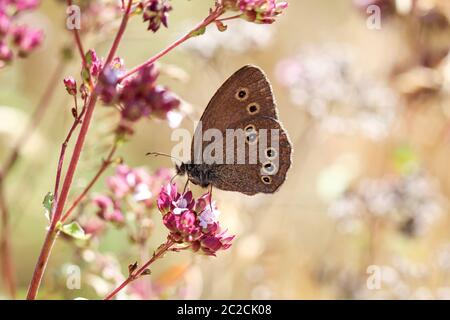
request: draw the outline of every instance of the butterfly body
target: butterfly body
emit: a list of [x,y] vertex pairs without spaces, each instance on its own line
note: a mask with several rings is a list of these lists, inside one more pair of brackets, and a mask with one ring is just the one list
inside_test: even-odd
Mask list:
[[[211,185],[222,190],[240,192],[247,195],[254,195],[258,193],[274,193],[285,181],[287,172],[291,164],[292,147],[288,136],[278,119],[278,114],[271,86],[268,79],[262,70],[256,66],[247,65],[235,72],[219,89],[213,97],[206,108],[195,131],[194,137],[191,148],[191,160],[176,167],[178,175],[187,175],[190,182],[205,188]],[[212,129],[220,134],[220,138],[204,139],[204,135]],[[214,143],[223,146],[210,153],[206,152]],[[229,145],[228,135],[230,130],[233,134],[232,139],[237,143]],[[220,162],[215,158],[220,155]],[[243,142],[240,146],[239,141]]]
[[183,176],[187,175],[190,182],[203,188],[206,188],[213,184],[214,180],[214,164],[211,165],[207,164],[194,164],[189,162],[183,163],[179,167],[177,164],[176,169],[177,175]]

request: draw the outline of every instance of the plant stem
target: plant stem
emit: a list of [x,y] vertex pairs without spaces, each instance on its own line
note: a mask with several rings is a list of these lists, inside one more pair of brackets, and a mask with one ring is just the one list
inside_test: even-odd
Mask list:
[[[80,35],[78,29],[73,29],[73,30],[75,42],[81,58],[82,60],[83,66],[87,65],[86,64],[86,60],[85,53],[82,43]],[[67,3],[68,7],[72,6],[73,2],[72,0],[67,0]]]
[[[54,212],[51,223],[35,268],[28,292],[27,299],[31,300],[35,300],[53,245],[58,233],[57,224],[62,221],[61,217],[73,180],[74,176],[89,127],[98,97],[96,86],[94,86],[86,109],[86,113],[76,142],[59,197]],[[211,24],[225,12],[223,6],[219,5],[211,12],[207,18],[188,33],[165,49],[151,58],[141,65],[135,68],[120,79],[120,81],[149,65],[153,63],[190,38],[196,36],[197,32]],[[132,4],[132,0],[129,1],[120,26],[107,58],[104,64],[105,66],[109,65],[115,56],[117,50],[126,28],[129,18]],[[144,267],[138,270],[140,275],[146,268],[164,252],[160,252],[144,265]],[[137,272],[133,278],[124,283],[122,288],[117,289],[107,297],[111,298],[131,281],[135,280]],[[67,212],[62,219],[68,218]],[[171,243],[165,251],[174,243]]]
[[129,273],[129,275],[120,285],[104,298],[104,300],[110,300],[129,284],[137,279],[147,270],[149,266],[157,260],[161,258],[175,243],[169,237],[168,240],[156,250],[151,258],[141,267],[137,270]]
[[114,58],[124,33],[129,20],[130,14],[131,9],[133,1],[129,0],[128,5],[124,14],[122,21],[115,39],[109,52],[109,54],[106,60],[105,65],[109,65],[110,63]]
[[164,56],[172,50],[180,45],[190,38],[195,37],[197,32],[206,27],[210,24],[217,20],[216,19],[222,15],[224,11],[220,6],[213,11],[212,11],[210,15],[195,27],[189,32],[177,40],[166,48],[149,59],[140,65],[127,72],[125,75],[120,78],[119,82],[123,81],[126,78],[132,75],[146,67],[152,64],[159,59]]
[[77,127],[82,121],[86,108],[85,104],[79,116],[75,119],[71,127],[67,136],[61,147],[60,156],[59,158],[57,171],[54,191],[54,195],[55,203],[57,203],[58,199],[59,186],[64,162],[65,152],[69,142],[74,132]]
[[[36,299],[37,293],[54,243],[58,233],[57,226],[62,214],[73,180],[83,148],[84,144],[90,125],[98,97],[96,86],[93,87],[86,110],[86,114],[83,120],[80,130],[65,177],[59,198],[47,234],[36,265],[27,295],[27,300],[32,300]],[[115,55],[127,25],[131,8],[132,0],[129,0],[127,8],[122,19],[121,24],[104,65],[109,65]]]
[[114,143],[114,144],[106,159],[104,160],[102,165],[96,174],[80,195],[78,196],[71,206],[63,216],[61,219],[61,222],[64,223],[69,217],[73,211],[89,192],[101,176],[107,169],[111,164],[112,163],[112,159],[117,149],[117,143]]

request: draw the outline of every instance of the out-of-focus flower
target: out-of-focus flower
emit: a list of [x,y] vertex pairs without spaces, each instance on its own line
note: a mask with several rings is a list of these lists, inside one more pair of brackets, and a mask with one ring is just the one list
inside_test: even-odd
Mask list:
[[97,89],[102,100],[106,104],[110,104],[117,103],[118,93],[118,83],[120,78],[124,72],[124,63],[122,59],[116,56],[108,67],[107,65],[100,75],[99,80],[97,85]]
[[120,1],[98,0],[83,0],[76,3],[80,7],[80,11],[84,14],[81,15],[81,23],[82,28],[81,32],[86,33],[92,32],[101,35],[107,34],[115,29],[114,22],[122,16],[124,8],[122,6]]
[[26,26],[21,26],[14,29],[12,36],[13,38],[13,42],[17,47],[19,51],[19,56],[23,57],[26,56],[38,46],[40,45],[42,41],[44,36],[42,30],[33,29]]
[[17,10],[21,11],[23,10],[27,10],[34,9],[40,4],[40,0],[15,0],[10,1],[5,1],[7,2],[14,3],[16,6]]
[[[166,169],[161,169],[152,174],[143,168],[132,168],[122,164],[117,167],[115,174],[107,178],[107,185],[109,192],[102,194],[98,194],[92,197],[92,204],[96,209],[95,214],[101,221],[112,223],[120,227],[126,225],[130,233],[129,238],[135,243],[145,243],[148,239],[153,228],[153,223],[150,217],[153,209],[160,206],[160,196],[158,199],[158,194],[162,186],[168,183],[172,174],[170,170]],[[181,207],[183,203],[177,202],[178,206]],[[86,224],[81,220],[83,226]]]
[[[17,49],[17,55],[21,57],[25,57],[40,45],[43,40],[43,32],[25,25],[17,25],[17,21],[22,13],[36,9],[41,2],[37,0],[2,0],[0,3],[0,67],[2,67],[8,62],[12,61],[14,56],[14,49]],[[8,46],[10,42],[12,46]]]
[[175,184],[169,184],[161,189],[158,201],[158,207],[163,215],[163,222],[170,232],[170,237],[179,244],[186,246],[196,252],[200,251],[207,255],[215,256],[217,251],[221,250],[225,250],[229,248],[234,237],[226,234],[221,228],[217,220],[219,213],[215,205],[210,202],[211,196],[209,192],[197,199],[193,199],[191,191],[180,194],[177,190]]
[[106,221],[120,224],[124,222],[124,217],[120,209],[118,201],[114,201],[110,198],[106,196],[101,195],[94,198],[93,202],[98,206],[99,210],[97,214],[100,218]]
[[359,70],[355,70],[355,64],[350,50],[340,46],[331,46],[322,48],[313,47],[302,51],[297,55],[280,62],[277,68],[277,75],[280,82],[288,89],[292,103],[304,109],[319,122],[322,128],[333,133],[355,134],[362,133],[374,140],[380,140],[387,135],[399,108],[399,99],[391,89],[379,82],[363,74]]
[[[376,6],[381,10],[381,19],[398,17],[400,21],[407,22],[404,29],[413,37],[415,42],[412,47],[412,54],[419,56],[416,60],[420,66],[431,67],[437,66],[448,53],[450,48],[450,8],[447,2],[439,0],[425,1],[406,0],[402,1],[394,0],[354,0],[356,8],[366,17],[370,11],[371,7]],[[418,52],[417,47],[425,48]],[[420,37],[416,36],[420,32]]]
[[176,95],[165,87],[155,84],[159,74],[154,65],[151,65],[142,69],[134,76],[129,79],[126,79],[122,85],[118,99],[123,108],[122,115],[126,120],[132,121],[136,121],[143,117],[153,115],[160,118],[167,118],[167,113],[179,107],[180,101]]
[[392,15],[396,13],[396,5],[395,0],[354,0],[353,2],[357,9],[361,10],[362,14],[367,14],[367,11],[370,6],[377,6],[381,11],[381,15],[384,19],[384,17]]
[[223,0],[223,4],[225,5],[225,8],[234,11],[238,11],[242,12],[242,18],[255,23],[271,24],[275,21],[276,17],[283,13],[283,10],[288,7],[288,1],[266,0]]
[[148,30],[150,30],[153,32],[157,32],[162,24],[166,27],[168,27],[168,17],[169,13],[172,9],[172,7],[167,0],[146,0],[141,2],[141,6],[143,11],[143,18],[144,22],[149,22]]
[[0,62],[10,62],[13,57],[13,53],[11,49],[3,42],[0,41]]
[[379,218],[391,223],[401,232],[407,235],[413,236],[423,234],[431,225],[443,211],[442,204],[442,197],[439,192],[437,187],[431,178],[420,171],[416,171],[404,176],[396,177],[387,177],[380,179],[367,179],[362,181],[355,189],[349,190],[339,199],[332,203],[328,210],[329,214],[338,220],[344,226],[357,221],[363,222],[366,215],[368,215]]
[[267,25],[255,25],[242,20],[232,21],[233,27],[228,29],[227,32],[221,32],[216,28],[212,28],[206,33],[200,37],[193,38],[183,46],[183,48],[196,54],[205,59],[212,59],[218,54],[224,52],[228,52],[236,54],[243,54],[243,53],[260,51],[268,47],[272,42],[274,31],[272,27]]

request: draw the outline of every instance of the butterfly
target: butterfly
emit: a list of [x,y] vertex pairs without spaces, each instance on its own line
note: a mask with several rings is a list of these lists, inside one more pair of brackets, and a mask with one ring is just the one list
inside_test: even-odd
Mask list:
[[[189,181],[204,188],[213,187],[227,191],[234,191],[249,195],[254,195],[260,193],[273,193],[279,189],[286,179],[286,175],[291,165],[291,159],[292,147],[288,136],[279,120],[275,100],[270,82],[262,70],[256,66],[246,65],[234,73],[217,91],[207,106],[194,133],[194,137],[191,147],[191,160],[176,166],[177,175],[187,175]],[[239,132],[249,151],[245,151],[244,163],[232,162],[208,161],[208,157],[196,150],[200,146],[200,151],[207,150],[213,141],[203,139],[199,143],[195,141],[210,129],[214,129],[225,136],[228,131]],[[212,153],[212,158],[222,155],[222,159],[226,159],[227,147],[215,149]],[[235,161],[241,150],[236,146],[232,146],[231,154]],[[256,161],[250,161],[254,151],[258,153]],[[225,144],[225,138],[214,143]],[[274,140],[272,132],[278,133]],[[262,145],[263,139],[267,144]],[[239,139],[239,134],[235,137]]]

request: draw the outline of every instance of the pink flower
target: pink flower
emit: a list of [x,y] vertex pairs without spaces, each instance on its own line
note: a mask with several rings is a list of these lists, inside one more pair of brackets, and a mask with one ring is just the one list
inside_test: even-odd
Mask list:
[[63,80],[66,90],[69,94],[70,95],[75,96],[77,93],[77,84],[74,78],[72,77],[68,77]]
[[168,13],[173,9],[167,0],[149,0],[140,5],[144,7],[143,10],[143,18],[144,22],[149,22],[148,30],[150,30],[153,32],[157,32],[162,24],[167,28],[168,26]]
[[19,48],[19,56],[25,56],[27,55],[38,46],[40,45],[42,41],[44,36],[41,30],[32,29],[27,26],[19,26],[14,29],[13,34],[13,41],[15,45]]
[[179,215],[185,212],[186,211],[192,210],[195,204],[191,191],[190,191],[178,196],[176,200],[172,201],[171,206],[171,210],[175,215]]
[[163,118],[167,118],[167,113],[179,107],[180,101],[177,96],[166,88],[155,84],[159,74],[153,64],[144,68],[131,78],[125,80],[118,99],[123,108],[122,115],[124,119],[131,121],[136,121],[143,117],[154,115]]
[[0,41],[0,62],[7,62],[11,61],[13,57],[13,53],[11,50],[4,42]]
[[164,225],[168,228],[171,233],[171,237],[176,241],[183,242],[187,242],[194,241],[200,238],[201,234],[202,234],[200,229],[196,222],[197,221],[195,213],[189,210],[177,215],[171,212],[167,213],[163,218]]
[[170,211],[172,202],[177,198],[178,194],[177,189],[175,184],[168,184],[162,188],[157,201],[157,205],[159,210],[164,214],[168,213]]
[[115,223],[119,223],[119,224],[124,222],[124,217],[120,209],[119,203],[114,201],[109,197],[101,195],[94,198],[93,201],[99,208],[97,215],[103,220]]
[[213,235],[205,235],[200,241],[200,247],[203,252],[207,255],[210,255],[215,256],[217,251],[221,250],[225,250],[231,247],[231,243],[235,236],[229,236],[225,235],[225,232],[222,233]]
[[287,1],[283,1],[279,2],[276,0],[224,0],[225,8],[235,11],[242,11],[242,17],[250,22],[266,24],[270,24],[274,22],[276,17],[282,14],[284,9],[288,7]]
[[[14,49],[17,49],[17,56],[21,57],[25,57],[32,51],[42,43],[43,37],[42,31],[31,28],[25,25],[17,26],[16,22],[21,12],[34,9],[41,3],[37,0],[0,0],[0,68],[4,66],[8,62],[12,61],[15,54],[13,53]],[[10,42],[12,45],[8,46]]]
[[129,192],[130,188],[126,180],[123,176],[117,175],[115,176],[109,177],[107,180],[107,184],[109,188],[117,198],[122,198]]
[[35,9],[40,4],[40,0],[14,0],[15,4],[18,11],[21,11]]
[[215,202],[210,203],[210,194],[208,193],[201,197],[197,200],[196,209],[198,213],[199,211],[199,216],[200,226],[207,229],[208,227],[217,223],[220,213],[217,209]]
[[205,254],[215,256],[217,251],[221,250],[225,250],[229,248],[234,237],[226,235],[226,232],[222,232],[218,220],[217,220],[219,213],[214,203],[210,204],[210,193],[207,193],[195,200],[192,195],[191,190],[182,194],[178,193],[175,184],[169,184],[162,188],[158,200],[158,208],[164,214],[163,218],[163,222],[169,231],[171,239],[191,249],[195,252],[200,251]]
[[5,14],[1,12],[0,13],[0,37],[2,37],[6,35],[10,29],[11,24],[11,20],[10,17]]
[[91,218],[86,221],[87,222],[82,223],[82,227],[86,234],[88,235],[97,236],[101,234],[105,229],[105,222],[97,217],[91,217]]

